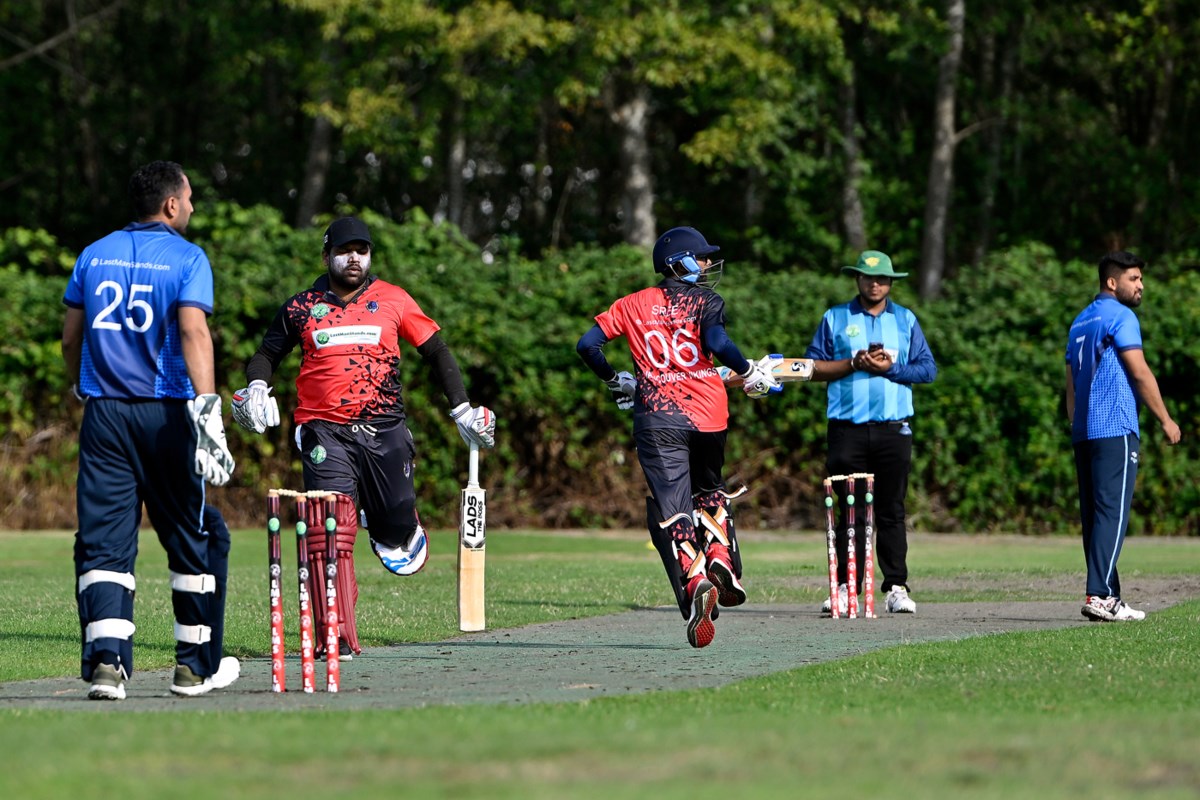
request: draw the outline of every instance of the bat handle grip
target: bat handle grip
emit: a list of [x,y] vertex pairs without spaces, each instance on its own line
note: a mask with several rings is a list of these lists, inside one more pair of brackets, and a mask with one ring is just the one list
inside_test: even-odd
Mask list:
[[468,486],[472,488],[477,488],[479,484],[479,445],[475,443],[470,443],[468,474]]

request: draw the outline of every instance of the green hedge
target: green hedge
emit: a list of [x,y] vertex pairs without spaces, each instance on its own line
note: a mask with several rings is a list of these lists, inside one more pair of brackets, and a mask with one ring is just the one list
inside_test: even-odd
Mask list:
[[[499,419],[499,447],[482,462],[493,526],[640,526],[644,485],[631,445],[630,422],[573,352],[577,339],[615,298],[654,282],[646,254],[634,249],[578,249],[531,261],[504,252],[483,253],[449,227],[415,216],[401,225],[367,214],[376,241],[375,272],[407,289],[436,321],[460,363],[473,400],[493,407]],[[915,389],[915,461],[909,505],[913,526],[924,531],[1074,532],[1077,518],[1075,481],[1062,398],[1066,328],[1095,292],[1094,264],[1060,261],[1046,248],[1033,244],[994,255],[948,282],[942,299],[925,305],[916,299],[912,282],[898,281],[893,297],[916,310],[939,365],[938,381]],[[5,448],[0,473],[10,497],[25,498],[7,524],[26,527],[73,526],[72,488],[79,407],[69,396],[60,356],[61,295],[74,258],[43,231],[8,230],[0,239],[0,269],[8,308],[22,310],[21,330],[0,346],[0,420]],[[219,204],[195,216],[190,236],[208,250],[216,275],[217,310],[213,319],[221,392],[226,395],[245,384],[244,365],[282,301],[320,275],[320,229],[294,231],[274,209]],[[1144,442],[1133,527],[1141,533],[1198,535],[1196,430],[1200,315],[1191,303],[1171,301],[1197,296],[1192,257],[1149,267],[1146,303],[1140,312],[1150,365],[1186,438],[1179,447],[1167,448],[1154,421],[1143,413]],[[743,527],[822,526],[818,489],[824,470],[825,384],[792,384],[781,395],[757,403],[731,392],[732,421],[726,471],[753,489],[737,508]],[[802,354],[824,309],[851,296],[851,280],[804,269],[766,273],[748,264],[730,263],[720,288],[728,303],[730,332],[747,354]],[[407,350],[403,367],[411,426],[418,443],[418,484],[423,520],[436,527],[453,526],[467,452],[446,414],[446,404],[416,353]],[[232,486],[213,493],[237,524],[257,524],[266,487],[301,483],[290,420],[261,437],[227,424],[238,467]],[[298,354],[292,354],[275,377],[282,409],[294,409]],[[625,342],[614,342],[607,351],[618,368],[630,368]]]

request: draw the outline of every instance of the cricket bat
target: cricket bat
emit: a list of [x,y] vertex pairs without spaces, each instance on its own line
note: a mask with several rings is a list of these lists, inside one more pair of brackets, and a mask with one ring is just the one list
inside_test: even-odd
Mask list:
[[481,631],[485,629],[485,610],[484,597],[486,506],[485,491],[480,486],[478,478],[479,466],[479,446],[473,443],[470,447],[468,478],[466,487],[462,490],[460,512],[460,543],[458,565],[458,594],[459,628],[465,632]]
[[[774,364],[772,368],[772,374],[779,382],[789,382],[808,381],[812,378],[814,366],[814,359],[800,358],[786,358],[773,354],[771,358],[778,359],[778,363]],[[726,386],[740,386],[742,382],[741,377],[728,367],[722,366],[717,368],[718,374]]]

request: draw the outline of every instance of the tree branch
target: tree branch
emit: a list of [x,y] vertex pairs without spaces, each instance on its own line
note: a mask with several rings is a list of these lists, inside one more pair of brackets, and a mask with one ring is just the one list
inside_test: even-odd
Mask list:
[[955,147],[964,140],[974,134],[988,128],[1003,124],[1006,119],[1002,116],[996,116],[976,122],[958,131],[954,134],[953,141]]
[[72,71],[68,66],[45,55],[47,51],[52,50],[63,42],[78,35],[82,29],[117,11],[124,4],[125,0],[115,0],[110,5],[85,17],[58,34],[36,45],[32,44],[5,30],[0,30],[0,35],[24,48],[25,50],[0,62],[0,71],[9,68],[35,57],[44,57],[59,68]]

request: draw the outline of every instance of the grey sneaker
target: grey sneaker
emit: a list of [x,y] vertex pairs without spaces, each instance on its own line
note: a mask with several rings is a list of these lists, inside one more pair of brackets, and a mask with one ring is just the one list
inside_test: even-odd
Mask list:
[[213,678],[202,678],[198,676],[188,667],[182,664],[177,664],[172,685],[169,690],[175,694],[183,696],[196,696],[204,694],[215,688]]
[[124,674],[120,669],[108,664],[101,663],[96,666],[93,671],[92,683],[87,697],[92,700],[123,700],[126,696],[124,685]]

